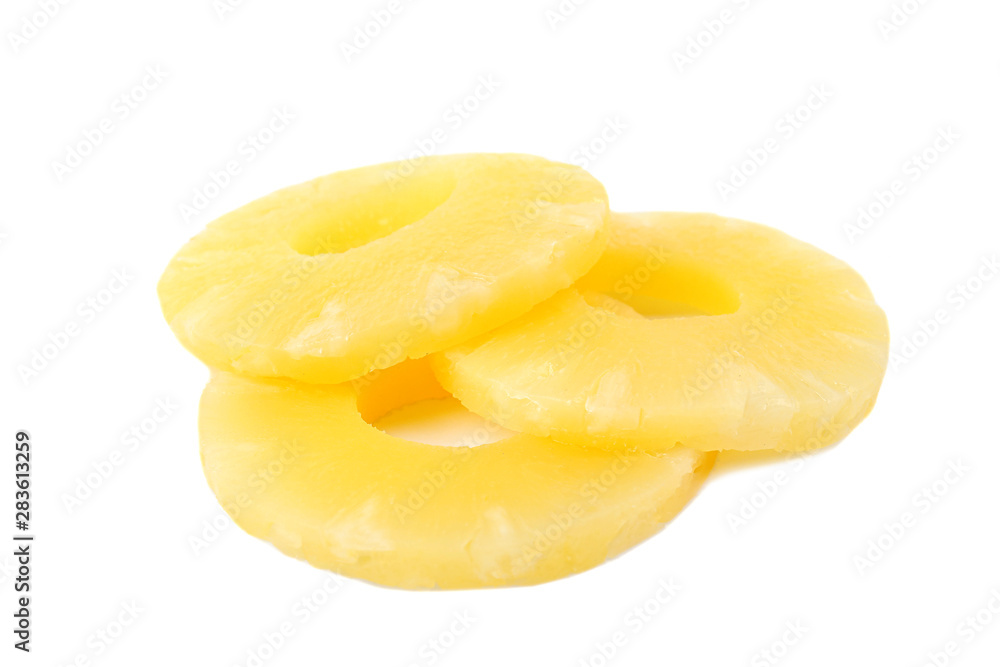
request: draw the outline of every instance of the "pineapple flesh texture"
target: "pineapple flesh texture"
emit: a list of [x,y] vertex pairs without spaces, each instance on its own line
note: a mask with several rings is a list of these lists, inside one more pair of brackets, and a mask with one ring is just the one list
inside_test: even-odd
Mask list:
[[316,383],[336,383],[455,345],[515,318],[572,283],[596,263],[607,243],[608,201],[602,185],[580,168],[531,156],[511,154],[478,154],[429,157],[411,174],[404,163],[391,163],[337,173],[276,192],[219,218],[188,242],[170,262],[157,287],[165,318],[180,341],[208,366],[254,376],[285,377]]
[[592,568],[656,533],[693,497],[714,463],[714,455],[677,447],[664,455],[630,454],[582,448],[522,434],[475,447],[453,447],[422,444],[387,435],[370,424],[386,413],[412,402],[446,397],[426,359],[406,362],[351,383],[323,386],[284,380],[260,380],[217,371],[202,396],[199,416],[203,465],[209,484],[224,508],[245,531],[312,565],[385,586],[409,589],[457,589],[537,584]]
[[838,442],[871,411],[887,367],[889,334],[886,318],[862,277],[840,260],[769,227],[708,214],[647,213],[612,214],[610,247],[595,267],[582,279],[520,319],[433,358],[439,380],[469,409],[513,430],[586,446],[659,452],[678,444],[700,450],[810,450]]

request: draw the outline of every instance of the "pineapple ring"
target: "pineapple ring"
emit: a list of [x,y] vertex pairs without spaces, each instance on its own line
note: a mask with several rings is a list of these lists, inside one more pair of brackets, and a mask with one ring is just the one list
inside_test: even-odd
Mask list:
[[[604,256],[584,278],[521,318],[464,345],[434,356],[439,381],[467,408],[513,430],[577,444],[658,452],[679,444],[699,450],[808,450],[835,443],[857,425],[872,409],[887,367],[889,334],[886,318],[863,279],[842,261],[769,227],[707,214],[647,213],[612,215],[610,245]],[[639,312],[671,318],[644,317]]]
[[164,314],[179,341],[209,366],[256,376],[285,377],[320,383],[340,382],[463,342],[516,317],[571,284],[597,261],[607,241],[608,202],[603,186],[582,169],[531,156],[482,154],[430,157],[412,174],[405,163],[378,165],[334,174],[270,194],[214,221],[179,251],[163,274],[157,289]]
[[210,485],[223,507],[245,531],[312,565],[382,585],[411,589],[451,589],[536,584],[592,568],[654,534],[686,504],[707,476],[715,455],[679,448],[660,456],[589,450],[523,434],[475,447],[431,446],[390,436],[369,424],[384,413],[416,400],[447,397],[425,360],[409,361],[354,383],[323,386],[276,380],[259,380],[222,372],[214,374],[201,399],[199,421],[203,466]]

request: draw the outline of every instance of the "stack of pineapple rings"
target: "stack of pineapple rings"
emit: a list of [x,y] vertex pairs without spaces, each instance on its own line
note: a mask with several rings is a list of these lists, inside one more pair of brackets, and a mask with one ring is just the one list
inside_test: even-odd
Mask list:
[[[888,323],[862,278],[843,262],[768,227],[713,215],[670,213],[611,214],[603,186],[582,169],[530,156],[482,154],[429,157],[415,170],[393,163],[337,173],[271,194],[222,217],[186,244],[170,263],[157,287],[165,317],[183,345],[214,369],[200,406],[201,451],[206,477],[220,502],[244,530],[313,565],[383,585],[410,589],[491,587],[544,582],[592,568],[654,534],[692,498],[721,450],[807,451],[839,441],[872,410],[888,361]],[[371,424],[404,405],[454,396],[471,412],[515,434],[477,446],[435,446],[393,437]]]

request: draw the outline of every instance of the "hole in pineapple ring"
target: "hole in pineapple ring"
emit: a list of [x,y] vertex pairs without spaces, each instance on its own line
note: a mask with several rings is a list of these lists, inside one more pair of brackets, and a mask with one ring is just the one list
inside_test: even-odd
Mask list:
[[[579,281],[578,286],[592,306],[607,306],[606,297],[618,303],[618,310],[623,303],[628,311],[650,319],[733,314],[740,309],[741,299],[735,288],[727,278],[693,262],[666,261],[660,257],[655,248],[638,254],[634,251],[610,250],[589,274]],[[593,293],[598,293],[601,298],[594,298]]]
[[511,436],[512,432],[469,411],[454,397],[437,399],[428,399],[400,407],[375,421],[372,425],[389,435],[410,441],[440,446],[463,447],[474,447],[499,441]]
[[377,371],[353,382],[358,388],[358,409],[363,419],[370,425],[388,435],[414,442],[438,446],[473,447],[492,443],[511,437],[515,433],[469,411],[442,387],[434,376],[426,359],[404,362],[383,371]]
[[428,216],[450,198],[457,185],[457,174],[435,169],[419,171],[406,177],[395,175],[390,171],[375,175],[376,181],[354,194],[346,195],[336,201],[334,205],[310,211],[297,220],[289,243],[296,252],[310,256],[341,253],[387,236]]

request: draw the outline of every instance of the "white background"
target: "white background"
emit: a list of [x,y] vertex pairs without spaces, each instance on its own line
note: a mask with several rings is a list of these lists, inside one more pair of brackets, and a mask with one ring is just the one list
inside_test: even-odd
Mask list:
[[[2,400],[4,545],[12,532],[13,433],[27,428],[34,442],[34,651],[28,656],[12,650],[11,549],[1,548],[3,664],[65,665],[78,658],[96,665],[245,665],[266,634],[290,619],[296,632],[264,665],[430,665],[428,646],[463,612],[476,620],[433,665],[764,665],[761,651],[784,639],[788,622],[805,628],[776,665],[922,665],[953,640],[958,655],[937,660],[968,667],[995,664],[1000,654],[1000,612],[971,636],[963,624],[1000,592],[1000,450],[996,432],[999,286],[988,281],[970,301],[957,293],[1000,248],[996,202],[1000,116],[1000,5],[989,0],[906,2],[914,14],[888,36],[878,25],[894,11],[891,0],[670,2],[590,0],[556,23],[547,12],[559,2],[411,0],[350,63],[342,47],[384,2],[247,1],[221,16],[211,0],[147,3],[105,0],[66,3],[34,34],[23,20],[42,22],[36,0],[6,0],[1,15],[0,269],[3,365]],[[209,373],[175,341],[160,315],[154,284],[172,254],[210,219],[275,189],[337,170],[401,158],[440,126],[447,132],[435,152],[518,151],[582,163],[581,146],[596,147],[587,166],[606,186],[616,210],[709,210],[771,224],[847,260],[867,278],[891,320],[894,354],[911,354],[889,371],[876,411],[845,442],[814,457],[740,469],[722,464],[690,507],[658,536],[614,561],[582,575],[533,588],[441,593],[398,592],[350,580],[305,623],[292,606],[323,584],[325,575],[230,527],[196,556],[189,541],[221,513],[199,470],[195,407]],[[180,209],[232,158],[242,169],[203,211],[185,221]],[[770,137],[779,142],[766,163],[724,200],[717,184]],[[125,460],[80,506],[68,511],[63,499],[116,448]],[[844,229],[897,178],[906,190],[860,237]],[[18,370],[71,322],[81,330],[37,375],[24,379]],[[163,398],[178,407],[134,452],[122,447],[121,435],[146,420]],[[287,109],[295,119],[250,161],[239,146],[267,125],[274,109]],[[638,629],[625,618],[671,577],[682,590]],[[55,166],[107,117],[113,130],[68,174]],[[133,601],[141,607],[137,620],[98,655],[96,634]],[[942,127],[959,137],[915,180],[907,162],[931,146]],[[832,94],[791,134],[779,128],[784,116],[807,101],[814,86]],[[685,66],[675,59],[725,8],[731,21]],[[99,296],[118,270],[132,278],[94,318],[80,304]],[[498,83],[459,124],[449,109],[475,93],[481,76]],[[944,478],[952,463],[968,468],[927,507],[914,497]],[[745,501],[757,503],[756,515],[734,529],[731,519]],[[896,539],[882,533],[909,511],[916,521]],[[771,497],[753,496],[781,470],[788,479]],[[598,648],[620,630],[626,641],[609,660]],[[931,336],[913,335],[940,310],[947,321]],[[147,68],[160,68],[166,78],[139,91]],[[858,563],[881,537],[880,558],[869,568]],[[144,97],[122,118],[122,94]]]

